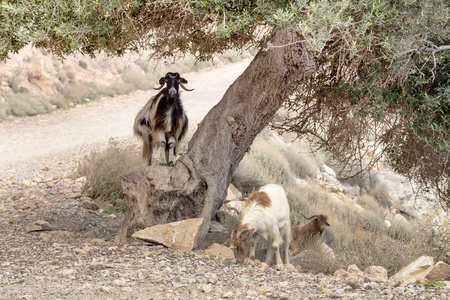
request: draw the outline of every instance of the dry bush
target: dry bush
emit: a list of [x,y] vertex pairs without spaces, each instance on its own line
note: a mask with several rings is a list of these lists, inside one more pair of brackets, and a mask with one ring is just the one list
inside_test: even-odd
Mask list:
[[61,94],[57,94],[49,99],[49,102],[57,108],[67,108],[69,105],[69,100],[62,95]]
[[71,66],[65,66],[64,64],[62,68],[59,68],[61,65],[58,61],[54,61],[54,65],[57,67],[58,67],[58,71],[57,75],[60,82],[64,84],[67,84],[74,80],[76,77],[76,73]]
[[78,176],[86,176],[85,190],[94,198],[99,198],[113,205],[123,211],[127,208],[123,202],[123,193],[121,185],[121,181],[124,175],[133,172],[143,170],[145,166],[141,158],[140,150],[136,144],[122,144],[112,139],[104,150],[93,150],[82,158],[77,170]]
[[259,167],[256,162],[249,158],[250,157],[245,156],[243,160],[240,163],[233,176],[232,182],[238,189],[242,191],[244,195],[249,194],[253,191],[266,184],[269,183],[269,179],[264,176],[261,172]]
[[389,208],[392,204],[392,196],[390,195],[389,188],[384,184],[380,183],[376,183],[376,184],[371,186],[368,190],[368,192],[378,203],[380,205],[385,208]]
[[[438,232],[432,233],[430,222],[417,230],[403,224],[394,225],[387,229],[384,223],[385,208],[390,205],[390,196],[386,187],[379,184],[373,185],[368,176],[362,176],[351,180],[353,184],[358,184],[364,192],[359,200],[365,211],[359,211],[353,206],[336,201],[326,190],[316,185],[311,181],[307,183],[295,183],[299,173],[295,168],[303,164],[301,155],[297,157],[297,153],[307,153],[301,146],[292,144],[287,146],[275,141],[267,131],[263,131],[255,140],[250,151],[244,158],[233,177],[237,187],[241,186],[244,193],[248,193],[267,183],[277,183],[283,185],[288,198],[291,210],[291,226],[307,223],[302,215],[326,214],[331,227],[327,227],[322,239],[334,250],[336,259],[333,263],[324,261],[324,257],[317,245],[311,245],[311,251],[304,254],[305,259],[300,263],[303,268],[313,272],[331,273],[340,268],[346,269],[350,264],[355,264],[362,270],[371,265],[383,266],[392,275],[421,255],[430,255],[437,259],[446,260],[450,259],[449,241],[450,237],[450,227],[448,223]],[[311,161],[310,165],[316,166],[317,158],[304,156]],[[264,249],[260,249],[257,253],[258,258],[264,259]],[[300,168],[308,170],[308,166]]]
[[305,179],[308,178],[316,178],[318,173],[318,167],[315,160],[309,156],[299,153],[291,146],[287,147],[283,153],[284,156],[289,163],[292,171],[296,177]]
[[78,65],[82,68],[86,70],[88,69],[88,66],[86,62],[82,60],[79,60]]
[[335,257],[328,253],[322,245],[323,241],[321,237],[317,236],[306,243],[302,252],[295,256],[291,257],[291,263],[295,266],[299,265],[303,268],[301,269],[316,273],[332,274],[338,269],[335,263]]
[[421,220],[417,222],[417,233],[414,238],[411,242],[417,244],[414,246],[420,248],[423,255],[428,255],[433,257],[436,262],[440,260],[450,265],[450,218],[447,217],[440,225],[435,225],[434,217],[437,213],[430,212],[430,214]]
[[4,120],[5,119],[10,115],[11,115],[11,109],[9,104],[5,101],[6,102],[0,102],[0,120]]
[[365,193],[362,193],[358,198],[358,202],[361,206],[367,210],[372,212],[378,216],[379,218],[383,218],[385,213],[385,210],[373,196],[369,194]]
[[37,115],[49,111],[49,107],[44,105],[40,99],[40,97],[29,93],[19,93],[17,94],[9,94],[5,99],[8,104],[10,114],[16,116]]
[[129,85],[131,86],[133,90],[139,89],[140,90],[147,90],[153,87],[154,83],[156,82],[156,78],[155,77],[151,75],[147,75],[140,70],[141,69],[131,68],[130,67],[122,71],[121,76],[122,79],[124,83]]
[[66,85],[63,91],[63,95],[67,98],[72,102],[78,104],[83,103],[86,99],[93,100],[96,98],[97,92],[97,85],[93,82],[76,81],[72,81]]
[[359,229],[355,233],[352,240],[341,244],[334,248],[337,260],[336,263],[337,267],[345,269],[351,264],[356,264],[362,270],[374,265],[384,267],[388,272],[388,276],[392,276],[402,268],[416,259],[421,255],[418,250],[406,241],[396,239],[392,238],[383,231],[370,231]]
[[[123,176],[129,173],[143,170],[147,166],[147,162],[142,159],[142,145],[141,141],[136,140],[132,142],[111,139],[106,146],[98,146],[84,155],[80,162],[76,172],[78,177],[82,176],[86,177],[86,183],[84,189],[92,198],[99,198],[104,201],[113,205],[118,209],[122,211],[126,210],[126,205],[123,201],[123,192],[121,184]],[[181,143],[179,147],[179,153],[182,154],[186,152],[188,143],[194,132],[188,131],[185,138]],[[164,154],[162,149],[155,149],[153,154],[155,164],[165,162]]]

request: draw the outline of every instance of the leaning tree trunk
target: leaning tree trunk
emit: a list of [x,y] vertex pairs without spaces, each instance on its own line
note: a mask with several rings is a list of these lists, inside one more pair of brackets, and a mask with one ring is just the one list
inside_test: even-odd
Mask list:
[[275,29],[269,38],[266,46],[260,50],[246,70],[229,88],[220,102],[211,109],[199,126],[189,144],[189,151],[178,160],[175,167],[152,166],[142,172],[132,173],[124,177],[122,184],[128,206],[123,225],[115,240],[120,243],[127,242],[132,233],[149,226],[192,218],[204,218],[197,244],[201,242],[208,232],[212,215],[222,205],[233,173],[252,143],[257,134],[270,122],[286,98],[291,95],[300,81],[311,74],[313,67],[313,61],[306,51],[300,36],[288,29]]

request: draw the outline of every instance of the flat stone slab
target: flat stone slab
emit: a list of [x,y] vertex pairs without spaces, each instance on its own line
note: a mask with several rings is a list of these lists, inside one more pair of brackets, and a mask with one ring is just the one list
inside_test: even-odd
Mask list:
[[152,243],[161,244],[170,248],[188,251],[192,250],[196,245],[199,229],[203,222],[203,218],[196,218],[165,224],[161,224],[146,228],[136,232],[131,237]]

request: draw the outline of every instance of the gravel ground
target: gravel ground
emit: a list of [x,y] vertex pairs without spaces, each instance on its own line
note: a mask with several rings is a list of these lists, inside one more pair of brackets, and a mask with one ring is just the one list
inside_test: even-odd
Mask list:
[[[397,287],[391,282],[386,283],[367,280],[356,286],[341,276],[303,273],[293,269],[289,271],[278,271],[261,264],[256,266],[240,265],[209,256],[200,250],[185,253],[157,246],[141,245],[116,245],[113,241],[123,218],[98,202],[100,209],[93,210],[92,200],[82,194],[83,179],[74,176],[79,158],[80,147],[91,146],[92,141],[106,141],[111,137],[132,137],[131,125],[136,111],[149,97],[148,93],[137,92],[129,96],[96,101],[89,105],[35,117],[14,119],[0,124],[0,300],[11,299],[290,299],[449,299],[450,289],[432,288],[427,289],[422,286]],[[190,82],[198,89],[198,94],[185,94],[185,103],[195,125],[227,88],[228,84],[246,67],[244,63],[232,67],[189,75]],[[49,231],[31,231],[38,220]],[[202,86],[195,81],[202,82],[217,81],[203,86],[210,86],[211,90],[202,91]],[[122,132],[110,127],[113,122]]]
[[[263,265],[256,266],[240,265],[207,255],[203,251],[181,252],[159,246],[139,245],[117,245],[112,241],[120,226],[122,216],[101,208],[94,211],[82,203],[91,200],[82,195],[83,180],[73,175],[78,162],[77,156],[53,157],[30,164],[17,164],[3,169],[0,178],[0,267],[0,299],[222,299],[450,299],[449,289],[427,288],[417,285],[396,288],[392,283],[367,282],[356,288],[349,286],[344,277],[293,271],[278,271]],[[55,230],[28,232],[29,226],[40,220],[44,221]]]

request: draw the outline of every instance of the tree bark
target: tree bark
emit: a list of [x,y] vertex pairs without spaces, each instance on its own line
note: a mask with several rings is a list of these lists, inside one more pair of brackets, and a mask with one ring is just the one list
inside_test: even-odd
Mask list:
[[270,122],[285,99],[291,95],[301,81],[313,72],[314,62],[307,52],[301,36],[287,28],[274,30],[265,46],[260,50],[246,70],[229,88],[220,102],[206,115],[189,143],[188,152],[178,160],[175,167],[151,166],[144,171],[127,175],[123,180],[122,185],[128,206],[123,225],[116,238],[116,242],[123,243],[129,241],[130,235],[136,231],[152,225],[161,224],[192,218],[204,217],[197,243],[199,245],[209,230],[211,217],[222,204],[232,175],[259,132]]

